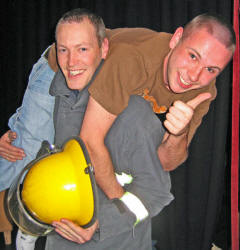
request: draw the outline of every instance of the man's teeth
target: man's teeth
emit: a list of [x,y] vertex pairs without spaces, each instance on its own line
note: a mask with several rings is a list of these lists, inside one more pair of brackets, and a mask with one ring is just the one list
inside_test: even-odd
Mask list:
[[192,84],[185,81],[184,80],[180,75],[180,79],[183,84],[188,86]]
[[70,75],[73,75],[74,76],[78,74],[83,73],[84,70],[73,70],[75,71],[70,71]]

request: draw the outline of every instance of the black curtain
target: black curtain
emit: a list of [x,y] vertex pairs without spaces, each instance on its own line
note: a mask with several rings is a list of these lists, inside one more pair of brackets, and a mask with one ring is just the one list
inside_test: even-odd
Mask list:
[[[182,25],[198,14],[211,11],[223,15],[227,20],[232,21],[233,7],[233,0],[118,0],[2,0],[0,9],[1,21],[0,31],[2,44],[0,53],[1,57],[0,112],[1,121],[0,126],[0,135],[7,129],[7,120],[20,104],[27,84],[27,80],[32,66],[46,47],[54,41],[54,30],[56,22],[63,13],[73,8],[82,7],[90,9],[103,17],[106,26],[110,28],[125,27],[145,27],[160,31],[173,32],[177,27]],[[230,64],[218,79],[217,84],[218,94],[217,98],[211,106],[210,110],[196,134],[190,146],[190,155],[187,161],[175,171],[171,172],[172,186],[172,191],[176,199],[158,215],[153,220],[153,238],[157,240],[158,248],[162,250],[209,250],[213,241],[223,199],[223,193],[229,193],[225,186],[225,178],[227,170],[231,167],[228,162],[230,144],[229,143],[231,110],[231,93],[232,81],[231,72],[232,68]]]

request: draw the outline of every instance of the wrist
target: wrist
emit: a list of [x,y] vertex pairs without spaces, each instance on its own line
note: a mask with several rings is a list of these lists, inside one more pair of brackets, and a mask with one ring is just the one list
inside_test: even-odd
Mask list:
[[189,130],[185,130],[185,131],[181,133],[176,135],[174,134],[169,134],[169,136],[167,140],[167,141],[169,144],[170,145],[178,145],[184,143],[185,141],[187,146],[188,134]]
[[123,196],[120,199],[135,216],[136,216],[136,220],[134,225],[136,225],[143,220],[148,217],[149,214],[148,211],[140,199],[135,195],[129,192],[125,192]]

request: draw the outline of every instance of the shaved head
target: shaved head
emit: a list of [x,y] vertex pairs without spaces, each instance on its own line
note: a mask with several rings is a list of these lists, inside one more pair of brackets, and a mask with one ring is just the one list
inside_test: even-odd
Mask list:
[[236,40],[235,33],[231,25],[224,20],[222,19],[224,18],[214,15],[207,14],[203,14],[196,17],[185,26],[182,39],[185,39],[191,35],[192,34],[199,31],[200,29],[204,29],[210,34],[223,44],[227,48],[232,51],[232,54],[234,52],[236,45]]

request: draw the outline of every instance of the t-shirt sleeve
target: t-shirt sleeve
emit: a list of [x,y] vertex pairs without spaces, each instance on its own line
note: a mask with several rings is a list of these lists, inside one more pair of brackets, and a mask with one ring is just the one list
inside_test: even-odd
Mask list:
[[56,54],[56,50],[55,43],[53,43],[49,49],[48,54],[48,63],[51,68],[54,72],[57,72],[58,70],[57,58]]
[[113,114],[117,115],[123,111],[127,107],[130,95],[138,94],[145,82],[147,78],[147,74],[141,54],[136,52],[132,46],[125,44],[118,44],[118,46],[112,47],[107,58],[95,79],[89,88],[89,92],[92,97],[103,107],[109,112]]

